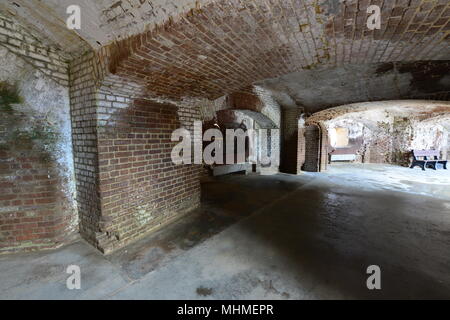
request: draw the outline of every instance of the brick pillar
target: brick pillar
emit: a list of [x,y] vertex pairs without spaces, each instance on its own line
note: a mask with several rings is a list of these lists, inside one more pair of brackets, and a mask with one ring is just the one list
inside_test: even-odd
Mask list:
[[282,172],[294,174],[298,173],[297,169],[298,145],[298,125],[300,110],[296,108],[284,108],[281,113],[281,120],[282,134],[281,139],[280,168]]
[[306,129],[304,126],[300,126],[298,130],[297,153],[297,174],[299,174],[303,169],[306,159],[306,139],[305,137]]
[[97,113],[95,75],[94,67],[93,53],[89,53],[73,61],[70,65],[70,90],[72,129],[72,135],[74,158],[74,162],[80,229],[81,236],[94,246],[98,247],[96,234],[99,230],[99,222],[101,215],[99,192],[98,154],[97,133]]
[[320,168],[320,153],[321,147],[320,128],[316,125],[312,124],[305,127],[305,162],[303,168],[304,171],[313,172],[318,172]]
[[319,165],[319,172],[323,172],[327,170],[329,160],[328,156],[329,148],[329,143],[328,132],[326,128],[322,125],[319,125],[320,131],[320,144]]
[[72,62],[70,66],[70,89],[73,143],[75,170],[80,221],[80,232],[83,237],[102,252],[106,253],[123,246],[148,232],[165,225],[200,205],[200,183],[201,165],[187,164],[175,165],[171,158],[172,148],[178,143],[170,141],[173,130],[183,127],[193,132],[193,120],[200,120],[198,101],[184,101],[174,104],[157,102],[148,98],[142,98],[142,87],[125,77],[120,77],[109,72],[107,59],[109,55],[101,52],[88,54]]

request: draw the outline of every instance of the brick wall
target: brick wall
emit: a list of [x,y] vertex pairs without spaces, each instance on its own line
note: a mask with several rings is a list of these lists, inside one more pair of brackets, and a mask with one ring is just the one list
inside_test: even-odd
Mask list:
[[298,159],[299,121],[300,110],[295,108],[286,108],[282,110],[282,141],[281,156],[281,160],[280,171],[287,173],[296,174],[298,173],[297,168]]
[[[102,127],[98,137],[100,190],[102,217],[101,231],[105,234],[100,240],[99,246],[105,253],[124,245],[149,231],[172,220],[176,217],[199,205],[200,195],[199,174],[202,167],[195,165],[176,165],[172,163],[171,152],[176,143],[170,140],[172,132],[179,127],[192,128],[192,120],[200,118],[197,110],[190,108],[180,108],[174,105],[135,98],[128,107],[118,108],[112,114],[105,127]],[[100,100],[99,105],[105,106],[109,103],[112,109],[115,102]]]
[[96,234],[99,229],[99,222],[101,215],[99,192],[97,132],[97,112],[96,87],[96,79],[93,53],[89,53],[81,57],[72,61],[70,65],[70,95],[74,160],[78,207],[80,223],[80,234],[90,243],[97,246]]
[[96,52],[90,52],[70,63],[72,128],[80,221],[80,232],[83,237],[103,252],[109,252],[126,244],[156,227],[163,225],[198,205],[200,197],[199,181],[201,166],[173,166],[170,156],[171,151],[176,142],[169,142],[172,131],[180,127],[193,131],[193,120],[201,120],[200,107],[206,102],[202,99],[184,99],[171,103],[161,99],[146,96],[145,88],[133,82],[132,78],[113,74],[115,57],[111,51],[112,47],[105,47]]
[[20,103],[7,107],[3,102],[0,106],[0,253],[54,248],[73,240],[78,230],[78,221],[73,172],[72,144],[71,139],[67,64],[66,59],[57,48],[47,46],[18,23],[0,14],[0,82],[11,89],[16,86],[21,99]]
[[[448,60],[449,23],[450,9],[448,0],[430,0],[398,1],[389,0],[341,1],[329,1],[305,0],[285,1],[277,0],[268,2],[252,1],[227,1],[219,0],[181,15],[180,19],[170,20],[164,25],[121,42],[116,45],[114,72],[146,87],[148,92],[173,98],[179,98],[187,95],[215,99],[228,93],[242,90],[255,82],[322,65],[338,65],[398,61],[425,60]],[[373,3],[382,7],[381,30],[372,31],[367,28],[367,7]]]
[[319,171],[319,162],[320,140],[320,130],[318,126],[314,125],[308,125],[305,129],[305,135],[304,133],[305,141],[305,162],[303,168],[304,171],[315,172]]
[[64,193],[61,189],[61,182],[59,172],[55,165],[48,162],[44,154],[32,149],[26,148],[22,150],[0,150],[0,252],[7,252],[53,248],[70,241],[74,238],[77,225],[73,225],[73,219],[76,214],[66,202]]
[[0,43],[9,50],[22,58],[53,80],[62,85],[67,87],[69,82],[68,75],[68,57],[59,49],[53,46],[44,45],[41,40],[16,21],[10,18],[0,14]]
[[[198,202],[198,168],[194,166],[178,167],[170,163],[169,154],[172,144],[167,140],[168,132],[182,125],[192,130],[192,120],[201,118],[197,102],[184,100],[186,96],[215,99],[231,92],[236,92],[227,103],[236,108],[257,110],[271,119],[279,128],[284,122],[285,146],[295,149],[290,137],[295,135],[293,116],[288,111],[281,122],[280,106],[268,90],[261,87],[247,87],[257,81],[311,68],[321,64],[339,65],[350,63],[447,58],[449,4],[446,0],[404,2],[374,1],[383,6],[383,30],[370,32],[361,27],[370,1],[364,1],[359,4],[347,0],[336,7],[317,5],[315,0],[304,1],[244,2],[218,1],[179,16],[177,20],[169,20],[164,27],[158,27],[86,54],[71,62],[69,80],[67,59],[58,48],[45,45],[33,34],[9,18],[0,16],[0,45],[66,90],[70,79],[70,94],[73,150],[81,235],[103,251],[109,251],[128,242],[158,225],[167,221],[183,208],[195,207]],[[54,176],[53,165],[47,165],[47,179],[39,161],[25,153],[13,154],[3,152],[2,166],[6,177],[17,171],[15,185],[4,179],[5,207],[13,207],[26,199],[16,199],[13,190],[24,188],[43,201],[43,213],[60,198],[56,190],[39,190]],[[305,161],[305,167],[327,167],[323,155],[318,163],[317,154],[326,155],[326,133],[320,141],[314,128],[307,128],[304,147],[299,138],[297,152],[286,151],[288,171]],[[416,86],[423,86],[431,76],[418,75]],[[177,100],[175,104],[156,102],[155,96]],[[216,104],[208,101],[204,104],[220,109],[225,104],[221,101]],[[62,219],[53,217],[54,223],[59,226]],[[12,236],[11,230],[5,230],[4,237]],[[30,230],[34,230],[36,221],[30,221]],[[44,234],[40,228],[30,234]]]

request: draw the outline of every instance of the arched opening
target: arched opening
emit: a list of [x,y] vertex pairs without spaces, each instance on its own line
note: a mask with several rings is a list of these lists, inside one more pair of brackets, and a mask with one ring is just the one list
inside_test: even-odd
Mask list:
[[[448,130],[446,125],[450,109],[447,102],[412,101],[397,101],[375,102],[342,106],[325,110],[312,115],[306,122],[310,125],[319,125],[327,135],[328,142],[322,141],[322,149],[326,154],[328,164],[344,162],[354,163],[390,164],[408,167],[411,163],[412,150],[434,150],[438,152],[441,159],[446,161],[448,146]],[[318,131],[309,128],[308,138]],[[323,149],[324,145],[328,150]]]
[[[203,126],[204,133],[209,129],[215,129],[221,131],[219,152],[221,153],[218,157],[221,163],[215,163],[208,166],[213,175],[220,175],[238,172],[278,172],[277,148],[279,144],[277,136],[273,134],[272,130],[278,130],[274,122],[268,117],[260,112],[251,110],[241,109],[224,109],[216,112],[212,120],[204,121]],[[205,151],[210,142],[204,140],[203,147]]]

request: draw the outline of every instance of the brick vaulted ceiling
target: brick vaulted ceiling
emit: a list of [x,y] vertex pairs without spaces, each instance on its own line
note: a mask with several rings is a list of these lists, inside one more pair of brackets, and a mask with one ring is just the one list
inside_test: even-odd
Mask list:
[[[431,70],[437,70],[441,79],[450,59],[450,0],[208,0],[104,0],[98,1],[76,0],[38,0],[40,11],[49,10],[64,22],[64,3],[79,3],[89,19],[77,34],[97,50],[99,44],[111,47],[111,61],[108,67],[113,79],[120,79],[117,83],[134,82],[147,94],[168,97],[177,99],[186,96],[195,96],[213,99],[228,93],[242,90],[255,82],[318,69],[331,68],[340,68],[345,65],[367,65],[379,75],[386,63],[421,61],[416,66],[421,68],[431,61],[446,60],[443,65],[431,65]],[[367,28],[367,7],[374,4],[381,7],[381,29],[372,31]],[[31,10],[24,0],[17,0],[21,5],[17,12],[25,17],[33,16],[21,9]],[[439,83],[438,89],[441,93],[450,90],[449,79]],[[427,72],[421,82],[435,76],[433,72]],[[306,75],[292,78],[314,80]],[[372,79],[372,74],[363,74],[364,79]],[[381,99],[383,95],[371,94]],[[385,98],[396,98],[394,94]]]
[[[216,98],[226,93],[240,90],[256,81],[323,66],[333,67],[345,64],[369,64],[402,61],[450,60],[450,2],[446,0],[363,0],[359,1],[277,0],[230,0],[215,2],[189,12],[175,22],[170,21],[161,27],[115,44],[116,56],[110,68],[111,72],[145,86],[147,93],[178,98],[186,95]],[[382,8],[381,29],[372,31],[367,28],[367,6],[377,4]]]

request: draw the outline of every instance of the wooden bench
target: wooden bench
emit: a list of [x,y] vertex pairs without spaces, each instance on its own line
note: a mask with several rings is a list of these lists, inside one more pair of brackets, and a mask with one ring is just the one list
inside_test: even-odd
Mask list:
[[415,168],[413,167],[418,166],[422,168],[422,170],[425,170],[425,168],[430,168],[436,170],[436,165],[439,164],[443,164],[444,169],[447,169],[447,160],[443,160],[439,159],[441,153],[437,150],[414,150],[412,151],[413,159],[410,168]]

